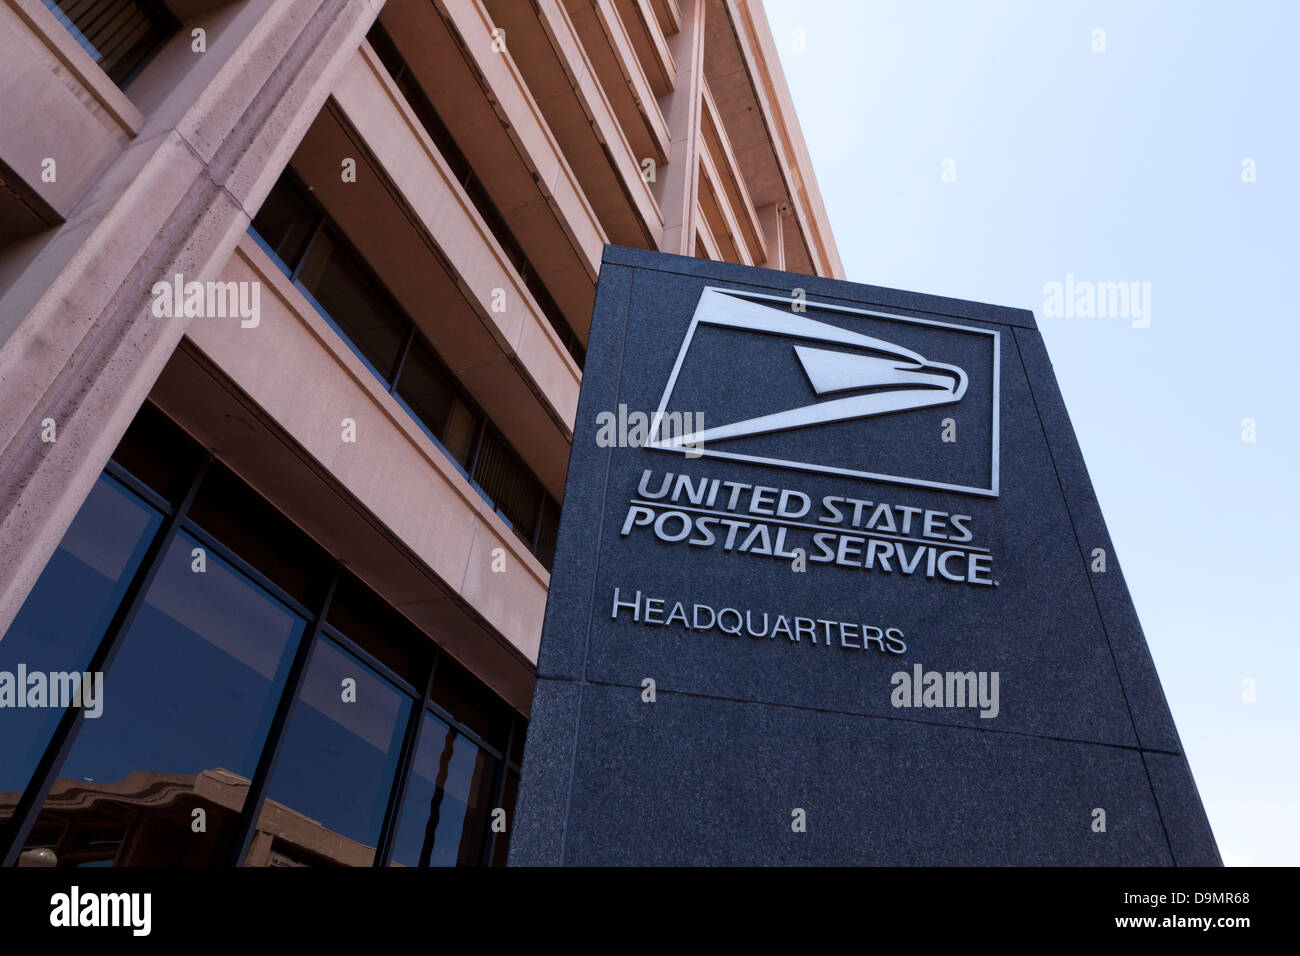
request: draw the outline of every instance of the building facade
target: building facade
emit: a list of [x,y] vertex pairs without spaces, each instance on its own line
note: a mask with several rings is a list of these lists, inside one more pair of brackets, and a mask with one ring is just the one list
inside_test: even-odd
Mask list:
[[0,845],[6,865],[486,865],[505,861],[569,452],[575,416],[599,263],[606,243],[841,278],[841,266],[760,3],[741,0],[0,0],[0,180],[0,788]]

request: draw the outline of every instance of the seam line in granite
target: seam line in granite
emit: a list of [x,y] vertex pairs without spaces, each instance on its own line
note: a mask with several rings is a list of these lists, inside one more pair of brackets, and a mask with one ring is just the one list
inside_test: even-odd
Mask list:
[[[1018,338],[1013,331],[1012,337],[1045,444],[1075,541],[1080,561],[1087,567],[1087,561],[1068,493],[1060,474],[1051,440],[1045,425],[1030,375],[1025,363]],[[1089,591],[1093,598],[1098,618],[1132,728],[1140,752],[1142,739],[1118,663],[1102,603],[1090,574],[1085,574]],[[1154,806],[1164,834],[1171,862],[1175,861],[1172,843],[1149,769],[1143,759],[1142,765]],[[1096,505],[1100,512],[1100,501]],[[1062,396],[1062,409],[1065,404]],[[1044,344],[1043,353],[1047,354]]]
[[[1171,839],[1165,826],[1159,798],[1155,791],[1154,785],[1151,781],[1151,772],[1144,755],[1141,756],[1144,771],[1152,788],[1153,800],[1156,807],[1158,818],[1160,819],[1165,830],[1166,839],[1169,845],[1171,864],[1175,867],[1179,867],[1178,857],[1174,850]],[[1211,836],[1213,832],[1211,827]]]
[[[952,723],[935,720],[923,720],[901,715],[879,714],[743,697],[713,695],[658,687],[657,694],[723,702],[781,708],[805,712],[866,719],[891,721],[924,726],[997,734],[1034,739],[1102,747],[1147,753],[1157,753],[1179,757],[1183,755],[1168,751],[1125,744],[1014,730]],[[608,681],[587,680],[582,682],[586,685],[639,691],[639,686]],[[545,678],[552,681],[558,678]]]
[[[575,712],[563,822],[561,828],[559,865],[564,866],[567,841],[567,831],[577,760],[582,708],[582,685],[586,682],[587,666],[591,634],[594,623],[595,595],[599,571],[609,479],[613,455],[612,449],[605,449],[605,459],[597,523],[597,530],[588,601],[588,616],[583,641],[583,652],[578,687],[577,706]],[[630,321],[630,308],[636,277],[636,270],[610,263],[617,268],[626,269],[627,291],[622,312],[622,334],[618,356],[618,367],[615,379],[613,401],[616,408],[621,391],[621,385]],[[575,413],[575,440],[577,440],[578,426]]]

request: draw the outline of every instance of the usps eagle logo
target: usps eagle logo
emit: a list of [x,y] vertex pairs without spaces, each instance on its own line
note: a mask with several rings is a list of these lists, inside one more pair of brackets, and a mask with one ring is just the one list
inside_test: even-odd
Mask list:
[[[971,383],[966,369],[879,337],[807,316],[790,308],[796,300],[752,292],[706,287],[702,292],[651,425],[646,447],[691,455],[721,458],[993,496],[997,494],[996,431],[997,332],[819,303],[806,303],[811,308],[959,330],[993,337],[993,432],[991,469],[979,484],[935,480],[877,471],[853,463],[820,461],[763,452],[752,439],[841,422],[853,422],[961,403]],[[735,368],[718,368],[717,349],[712,352],[717,388],[735,390],[736,369],[743,367],[749,339],[735,336],[758,336],[769,357],[768,378],[755,373],[755,414],[704,417],[707,426],[683,433],[665,427],[665,409],[690,407],[702,390],[684,388],[686,378],[700,374],[691,357],[708,330],[729,330],[728,349],[734,349]],[[796,388],[790,380],[798,369],[805,383]],[[783,365],[770,365],[772,355],[790,359]]]

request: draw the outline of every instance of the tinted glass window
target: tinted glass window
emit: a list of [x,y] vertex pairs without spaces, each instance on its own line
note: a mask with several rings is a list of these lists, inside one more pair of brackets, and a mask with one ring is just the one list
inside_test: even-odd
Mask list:
[[290,270],[294,268],[321,216],[288,174],[281,176],[265,200],[252,224],[256,232]]
[[[230,859],[240,821],[257,820],[247,857],[249,863],[279,865],[372,863],[415,699],[399,682],[423,689],[435,653],[428,636],[353,577],[224,466],[213,464],[169,546],[146,569],[145,560],[166,525],[163,515],[109,473],[100,477],[0,645],[0,696],[17,694],[19,671],[64,674],[58,689],[72,690],[72,674],[84,671],[128,597],[152,575],[100,683],[95,682],[48,798],[38,808],[26,848],[48,850],[60,865],[220,865]],[[476,863],[499,858],[506,835],[489,835],[490,801],[501,781],[494,752],[506,746],[511,721],[524,724],[488,687],[454,661],[442,655],[433,692],[416,717],[427,730],[422,748],[410,751],[412,799],[393,828],[398,864]],[[179,503],[203,452],[154,409],[145,406],[115,454],[115,464]],[[0,728],[0,824],[13,812],[64,711],[49,706],[5,707]],[[262,807],[246,805],[249,783],[271,739],[273,719],[327,584],[337,573],[339,583],[307,671],[277,736],[279,754]],[[42,681],[46,704],[53,681]],[[510,748],[517,759],[523,737]]]
[[403,866],[447,866],[479,864],[489,810],[488,803],[497,762],[471,741],[433,714],[426,714],[398,829],[395,835],[392,864]]
[[449,657],[440,656],[436,669],[432,699],[454,719],[473,731],[497,750],[503,750],[507,741],[511,711],[503,702],[475,677]]
[[298,280],[382,379],[390,380],[400,350],[406,338],[407,326],[352,253],[333,233],[332,229],[326,229],[317,238],[309,250],[298,274]]
[[205,476],[187,516],[306,607],[315,608],[321,604],[330,574],[329,558],[313,541],[224,466],[214,465]]
[[[102,714],[85,720],[29,840],[29,846],[51,845],[63,866],[108,859],[119,865],[219,864],[223,861],[292,659],[305,629],[305,622],[210,551],[203,572],[192,563],[197,540],[180,532],[174,540],[103,682]],[[207,832],[195,833],[191,826],[195,809],[204,810]]]
[[373,861],[412,704],[411,699],[335,642],[323,638],[316,648],[290,720],[258,824],[259,836],[265,834],[266,855],[260,858],[250,853],[248,865],[370,865]]
[[400,373],[396,393],[425,425],[450,455],[464,467],[468,467],[474,439],[480,416],[463,401],[458,388],[441,363],[423,343],[417,341],[413,345]]
[[206,454],[203,449],[158,409],[146,402],[133,420],[113,454],[113,461],[125,468],[131,475],[174,505],[179,504],[192,483]]
[[[163,520],[161,515],[110,477],[100,477],[0,644],[0,699],[35,690],[26,678],[39,673],[84,671]],[[52,706],[15,708],[16,699],[5,699],[0,728],[0,819],[6,819],[26,786],[64,711]],[[27,687],[19,686],[20,667]]]
[[404,618],[349,573],[341,577],[325,619],[333,627],[403,679],[423,691],[433,653],[432,644]]

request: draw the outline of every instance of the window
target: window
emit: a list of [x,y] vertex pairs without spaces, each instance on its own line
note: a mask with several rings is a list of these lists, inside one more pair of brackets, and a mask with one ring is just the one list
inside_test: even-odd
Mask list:
[[[60,860],[70,863],[92,858],[108,838],[116,865],[220,865],[229,853],[237,821],[295,651],[308,623],[215,553],[204,553],[204,570],[195,572],[195,551],[205,545],[187,533],[176,534],[104,680],[103,714],[85,720],[32,832],[31,844],[52,846]],[[192,832],[194,811],[202,810],[206,832]]]
[[465,469],[469,470],[475,441],[482,423],[482,416],[467,403],[456,388],[453,380],[433,351],[422,343],[415,343],[408,353],[396,385],[395,394],[419,420],[423,422],[447,453]]
[[[500,804],[504,811],[506,819],[513,820],[519,785],[520,775],[517,769],[511,768],[507,770]],[[508,841],[500,840],[494,845],[491,863],[494,866],[505,866],[508,860]]]
[[498,762],[469,738],[432,713],[426,713],[394,848],[391,866],[451,866],[470,862],[478,858],[481,852],[492,782]]
[[507,837],[490,830],[491,809],[502,806],[510,820],[524,724],[520,716],[248,487],[148,404],[140,412],[0,646],[0,670],[80,671],[103,663],[99,715],[53,708],[7,709],[0,757],[0,850],[42,851],[62,866],[135,865],[485,865],[503,861]]
[[441,448],[546,568],[552,565],[560,506],[490,421],[363,260],[288,169],[269,194],[249,231],[397,400]]
[[327,225],[311,244],[299,268],[298,280],[310,294],[320,309],[331,317],[344,336],[355,345],[377,376],[387,381],[394,374],[398,357],[407,337],[406,324],[355,256],[344,247],[336,231]]
[[[286,732],[257,829],[271,838],[267,851],[303,864],[368,866],[372,865],[400,756],[400,749],[413,701],[375,669],[334,642],[324,638],[316,648]],[[268,862],[253,857],[249,863]]]
[[399,681],[412,687],[422,687],[427,675],[428,657],[424,647],[426,641],[408,622],[350,574],[339,580],[326,612],[326,629],[373,659]]
[[324,599],[332,563],[316,544],[223,465],[215,462],[203,477],[186,516],[187,521],[240,558],[253,572],[261,575],[302,609],[317,608]]
[[303,192],[285,183],[283,177],[266,197],[254,221],[256,235],[281,264],[296,264],[300,262],[308,244],[322,224],[322,217]]
[[383,26],[376,20],[369,33],[367,39],[434,144],[458,180],[541,311],[558,335],[562,343],[581,369],[585,362],[585,348],[552,297],[510,228],[432,104],[421,88]]
[[165,9],[150,0],[43,0],[44,4],[77,42],[99,65],[116,85],[123,88],[134,78],[170,35],[179,29],[179,24]]
[[[107,474],[96,483],[0,644],[0,674],[12,675],[11,694],[25,693],[28,688],[17,686],[18,673],[84,672],[164,519],[162,513]],[[17,708],[7,700],[0,737],[0,822],[8,818],[37,765],[63,713],[53,707]],[[4,677],[0,675],[0,694],[5,694]]]
[[474,480],[495,504],[498,511],[531,550],[541,515],[544,493],[520,460],[495,430],[488,430],[484,436],[473,476]]

